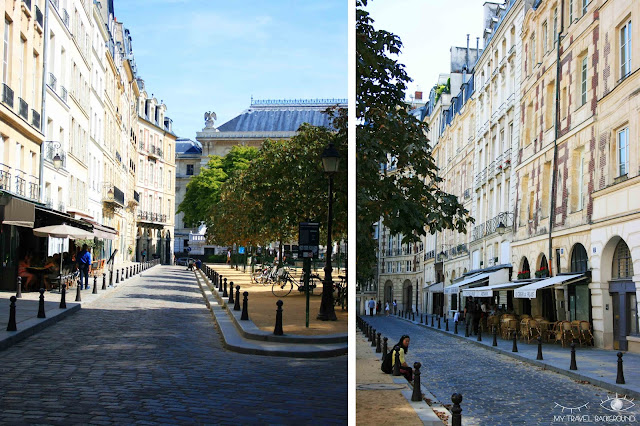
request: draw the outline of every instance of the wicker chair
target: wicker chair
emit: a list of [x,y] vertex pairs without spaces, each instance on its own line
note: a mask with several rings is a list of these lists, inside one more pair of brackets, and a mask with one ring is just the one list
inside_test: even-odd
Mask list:
[[580,321],[579,324],[579,329],[581,337],[581,343],[584,342],[591,345],[592,346],[594,346],[594,339],[591,330],[591,324],[587,321]]
[[514,335],[517,336],[518,332],[518,321],[515,319],[509,319],[507,322],[507,327],[505,339],[512,339]]

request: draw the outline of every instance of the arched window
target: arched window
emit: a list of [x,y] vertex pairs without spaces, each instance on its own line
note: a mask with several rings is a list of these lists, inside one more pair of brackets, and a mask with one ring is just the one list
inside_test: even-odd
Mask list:
[[624,240],[620,240],[616,247],[613,258],[612,271],[612,277],[615,279],[631,279],[633,275],[633,268],[631,255],[628,247]]
[[570,272],[587,272],[587,261],[588,259],[586,250],[582,244],[576,243],[574,247],[571,257],[571,267]]

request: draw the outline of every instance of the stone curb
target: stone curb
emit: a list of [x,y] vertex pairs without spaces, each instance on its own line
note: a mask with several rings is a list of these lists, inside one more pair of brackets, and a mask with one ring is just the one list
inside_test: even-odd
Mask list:
[[573,371],[564,369],[536,360],[531,359],[518,354],[485,344],[472,339],[466,338],[462,335],[456,335],[450,331],[448,332],[443,329],[440,329],[396,316],[393,317],[432,330],[454,337],[458,338],[482,347],[489,350],[499,353],[544,369],[553,371],[566,376],[574,380],[585,381],[614,393],[625,395],[638,399],[640,398],[640,393],[631,389],[577,373]]
[[257,340],[286,343],[321,344],[343,343],[348,344],[348,334],[336,334],[320,336],[286,335],[278,336],[260,329],[251,321],[240,321],[241,313],[228,306],[227,301],[223,298],[222,293],[216,289],[208,278],[202,271],[198,271],[202,278],[219,302],[227,311],[232,318],[236,327],[243,337],[253,340]]
[[[271,342],[246,339],[240,335],[230,316],[226,307],[217,301],[213,291],[207,292],[198,273],[196,276],[196,280],[203,296],[221,336],[224,347],[233,351],[246,354],[300,358],[312,358],[331,357],[343,355],[347,353],[348,349],[348,345],[328,344],[304,344]],[[206,287],[209,287],[209,281],[205,280]]]
[[[82,302],[67,301],[67,309],[56,308],[47,310],[46,313],[47,317],[42,319],[38,318],[29,318],[18,323],[18,330],[14,332],[4,331],[0,331],[0,351],[4,350],[24,340],[42,330],[56,323],[81,310],[83,304],[88,305],[113,292],[123,284],[121,281],[118,285],[108,286],[106,290],[99,290],[98,295],[96,296],[91,295],[91,300],[87,300]],[[75,298],[75,290],[66,294],[68,298]],[[140,274],[133,277],[129,277],[124,284],[140,276]],[[48,293],[52,295],[59,295],[59,293]]]

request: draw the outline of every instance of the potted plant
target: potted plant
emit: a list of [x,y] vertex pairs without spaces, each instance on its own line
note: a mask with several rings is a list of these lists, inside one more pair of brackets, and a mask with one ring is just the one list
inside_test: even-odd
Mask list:
[[510,165],[511,161],[510,159],[506,159],[505,161],[505,165]]
[[536,278],[539,278],[548,277],[548,272],[547,268],[543,266],[538,270],[535,273]]
[[530,271],[526,270],[524,270],[519,272],[518,273],[517,275],[518,279],[526,279],[530,278]]

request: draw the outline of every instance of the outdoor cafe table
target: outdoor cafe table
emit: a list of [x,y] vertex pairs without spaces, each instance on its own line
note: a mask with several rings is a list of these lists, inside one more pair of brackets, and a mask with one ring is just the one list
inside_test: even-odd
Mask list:
[[26,268],[28,272],[34,273],[38,278],[38,287],[35,289],[25,289],[25,291],[38,291],[40,288],[44,288],[43,283],[43,278],[45,274],[49,272],[49,268],[39,267],[30,266]]

